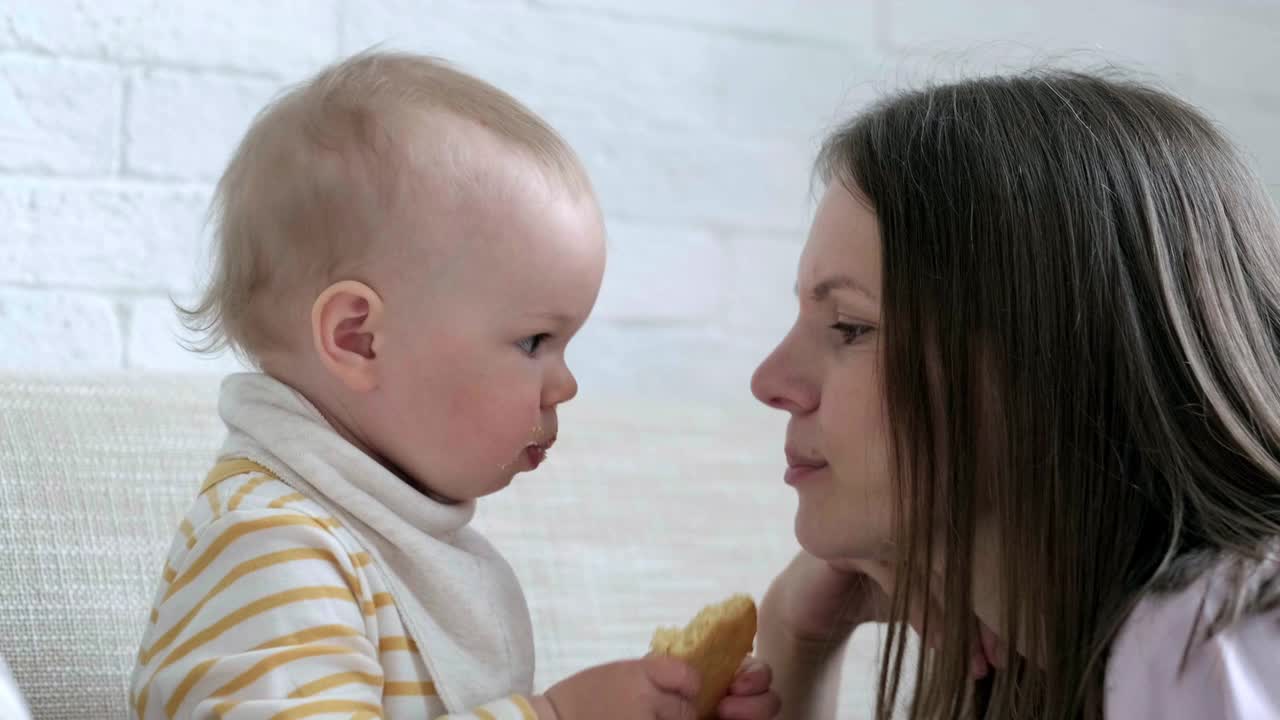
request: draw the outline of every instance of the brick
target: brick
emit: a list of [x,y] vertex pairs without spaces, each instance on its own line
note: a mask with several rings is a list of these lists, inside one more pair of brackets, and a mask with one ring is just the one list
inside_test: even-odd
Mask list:
[[722,331],[710,325],[679,326],[629,325],[591,320],[569,346],[567,363],[579,381],[580,392],[610,395],[638,394],[653,398],[690,398],[721,401],[742,401],[749,396],[749,380],[754,369],[772,348],[775,340]]
[[719,311],[722,297],[722,276],[725,258],[721,246],[711,234],[698,230],[627,223],[612,223],[609,228],[609,260],[594,317],[609,319],[652,322],[677,322],[712,318]]
[[219,176],[255,114],[279,91],[280,85],[273,81],[250,79],[209,74],[152,70],[139,73],[132,81],[125,144],[125,171],[128,175],[155,178],[214,180]]
[[[190,351],[181,345],[180,340],[194,338],[180,323],[172,301],[165,297],[149,297],[133,300],[129,306],[129,331],[127,341],[126,367],[137,369],[186,372],[236,372],[246,369],[230,352],[215,356],[201,355]],[[190,296],[185,296],[178,301],[185,303],[190,302]]]
[[802,225],[811,163],[816,142],[830,126],[866,101],[873,88],[865,80],[873,74],[863,49],[814,47],[641,23],[627,23],[582,13],[553,13],[520,5],[446,3],[425,14],[411,1],[382,0],[349,17],[345,51],[357,50],[375,42],[442,55],[523,99],[561,131],[585,159],[611,219],[795,229]]
[[720,136],[624,133],[606,128],[565,129],[565,135],[583,157],[607,214],[633,220],[793,230],[803,229],[808,205],[808,186],[814,149],[809,143],[793,142],[741,141]]
[[337,44],[338,0],[262,0],[254,2],[212,3],[201,0],[170,0],[161,4],[150,0],[117,0],[89,3],[78,0],[42,0],[38,2],[10,3],[0,13],[0,48],[144,63],[152,62],[227,69],[295,77],[333,59]]
[[676,23],[717,30],[757,33],[768,37],[818,40],[843,44],[871,46],[875,41],[874,3],[843,0],[810,0],[805,2],[781,3],[771,0],[700,0],[694,3],[683,0],[651,0],[641,3],[624,0],[544,0],[545,6],[606,11],[622,19],[635,18]]
[[30,370],[45,372],[66,372],[118,368],[122,357],[122,340],[118,320],[110,299],[87,294],[0,287],[0,338],[4,338],[4,350],[0,354],[0,368]]
[[772,42],[758,38],[711,33],[695,29],[621,21],[590,14],[553,12],[517,4],[446,3],[425,12],[413,0],[381,0],[349,15],[343,52],[363,49],[374,43],[440,55],[512,93],[555,122],[672,132],[704,131],[723,136],[808,139],[827,125],[848,95],[860,95],[876,64],[862,42],[841,46]]
[[1280,62],[1280,9],[1272,22],[1263,22],[1219,12],[1187,12],[1181,15],[1176,40],[1190,82],[1216,90],[1246,96],[1256,95],[1280,101],[1280,91],[1273,79]]
[[1280,124],[1280,102],[1252,102],[1240,98],[1232,93],[1213,90],[1209,91],[1193,91],[1189,93],[1191,100],[1200,102],[1200,107],[1217,122],[1222,130],[1240,149],[1268,187],[1273,197],[1280,198],[1280,137],[1275,133]]
[[1181,25],[1181,13],[1159,7],[1091,0],[1072,3],[1028,3],[1017,0],[984,0],[968,3],[942,3],[931,0],[890,0],[887,5],[888,46],[895,51],[922,54],[943,67],[943,75],[956,68],[963,74],[1014,70],[1045,63],[1078,67],[1094,67],[1108,63],[1116,63],[1168,79],[1176,79],[1183,74],[1182,58],[1176,43],[1169,42]]
[[0,225],[6,228],[5,242],[0,243],[0,282],[110,290],[182,290],[191,286],[206,242],[202,233],[208,193],[194,190],[45,183],[32,185],[10,180],[0,183]]
[[112,172],[116,157],[122,86],[121,74],[116,70],[54,60],[9,57],[0,60],[0,170],[70,175],[103,175]]
[[734,331],[749,333],[756,337],[781,339],[795,321],[798,307],[794,292],[799,258],[803,245],[803,233],[788,237],[736,233],[729,240],[729,256],[726,285],[726,326]]
[[[1212,6],[1214,15],[1246,18],[1261,22],[1270,23],[1280,22],[1280,5],[1273,0],[1221,0]],[[1168,8],[1203,12],[1206,6],[1202,0],[1142,0],[1143,4],[1160,8]]]

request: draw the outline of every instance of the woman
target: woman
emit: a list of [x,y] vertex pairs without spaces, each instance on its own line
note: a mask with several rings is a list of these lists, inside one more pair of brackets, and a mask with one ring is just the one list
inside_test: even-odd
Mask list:
[[[787,479],[800,495],[795,531],[805,551],[777,578],[762,604],[759,655],[773,666],[785,718],[830,717],[839,646],[862,621],[891,621],[879,686],[878,716],[886,717],[906,684],[914,718],[1280,718],[1280,222],[1260,183],[1213,125],[1187,104],[1146,86],[1080,74],[1049,72],[939,86],[890,98],[834,133],[821,152],[818,170],[827,187],[798,269],[798,322],[752,379],[759,400],[789,413]],[[909,621],[931,649],[908,668],[901,629]]]

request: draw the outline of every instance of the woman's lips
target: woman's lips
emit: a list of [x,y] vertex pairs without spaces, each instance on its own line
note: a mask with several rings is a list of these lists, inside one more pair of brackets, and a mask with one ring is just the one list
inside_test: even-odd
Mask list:
[[825,460],[804,456],[789,449],[786,453],[788,467],[784,475],[784,481],[789,485],[794,486],[812,477],[829,466]]

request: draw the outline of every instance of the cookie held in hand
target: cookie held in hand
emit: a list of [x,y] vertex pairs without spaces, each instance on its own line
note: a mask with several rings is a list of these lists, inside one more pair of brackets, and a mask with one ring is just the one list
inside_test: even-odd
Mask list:
[[653,654],[670,656],[683,660],[699,671],[702,677],[702,688],[696,703],[699,718],[714,718],[717,705],[726,694],[743,660],[752,649],[757,627],[757,615],[755,603],[749,595],[738,594],[719,604],[706,607],[682,630],[675,628],[658,628],[650,642]]

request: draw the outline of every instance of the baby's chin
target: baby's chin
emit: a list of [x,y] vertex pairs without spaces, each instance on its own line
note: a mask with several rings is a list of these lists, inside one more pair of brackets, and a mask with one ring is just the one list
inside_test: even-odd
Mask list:
[[439,503],[451,505],[474,501],[497,493],[509,487],[515,479],[515,475],[526,470],[507,470],[498,476],[491,478],[475,478],[465,483],[461,483],[460,487],[445,489],[428,489],[419,484],[424,494]]
[[[540,464],[545,452],[531,454],[526,447],[514,460],[499,464],[492,461],[468,461],[459,463],[452,468],[435,471],[420,470],[416,472],[403,468],[392,470],[404,480],[409,483],[425,496],[440,504],[458,504],[472,501],[501,492],[511,486],[518,476],[531,472]],[[488,468],[483,472],[475,472],[478,467]]]

